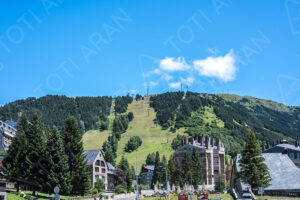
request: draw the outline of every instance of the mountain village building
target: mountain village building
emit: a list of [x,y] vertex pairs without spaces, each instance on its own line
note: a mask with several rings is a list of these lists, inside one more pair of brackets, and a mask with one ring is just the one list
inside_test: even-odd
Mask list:
[[12,140],[16,135],[17,130],[16,127],[13,126],[8,123],[6,123],[2,121],[0,121],[0,151],[4,151],[6,152],[11,144]]
[[218,139],[211,138],[207,136],[198,136],[191,138],[185,138],[182,142],[182,146],[178,148],[174,154],[174,160],[177,164],[181,164],[184,158],[185,153],[192,155],[193,150],[195,149],[201,161],[202,165],[205,182],[206,188],[214,189],[215,184],[218,179],[220,174],[223,175],[225,174],[225,150],[224,146],[220,140]]
[[84,151],[85,159],[86,162],[89,167],[91,179],[91,184],[93,188],[96,181],[98,180],[96,179],[102,179],[105,185],[105,189],[107,189],[108,184],[107,171],[107,165],[105,161],[101,151],[99,150],[87,150],[89,151]]
[[[264,194],[274,196],[289,196],[300,197],[300,170],[293,162],[285,152],[283,153],[263,153],[262,156],[264,157],[271,179],[270,184],[271,185],[264,189]],[[231,186],[236,192],[239,197],[245,192],[251,191],[251,187],[247,184],[240,180],[237,175],[241,170],[239,161],[241,157],[240,153],[235,160],[235,164],[233,168],[232,178],[231,182]]]
[[285,153],[293,162],[299,169],[300,167],[300,148],[297,142],[294,143],[296,144],[290,144],[285,140],[284,139],[282,140],[273,141],[272,146],[268,145],[264,146],[263,149],[263,153]]
[[144,165],[142,168],[140,175],[141,184],[146,185],[150,185],[152,181],[154,170],[154,165]]

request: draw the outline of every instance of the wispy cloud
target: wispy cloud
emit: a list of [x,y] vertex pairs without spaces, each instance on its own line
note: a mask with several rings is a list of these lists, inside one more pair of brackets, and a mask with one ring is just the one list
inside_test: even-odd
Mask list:
[[195,81],[194,77],[190,77],[184,78],[180,77],[181,82],[186,85],[189,86],[191,86],[194,82]]
[[194,69],[198,72],[200,76],[215,77],[221,80],[222,81],[226,82],[234,80],[236,75],[237,67],[235,66],[236,60],[232,48],[225,56],[221,56],[215,57],[217,56],[211,56],[201,60],[194,60],[193,63]]

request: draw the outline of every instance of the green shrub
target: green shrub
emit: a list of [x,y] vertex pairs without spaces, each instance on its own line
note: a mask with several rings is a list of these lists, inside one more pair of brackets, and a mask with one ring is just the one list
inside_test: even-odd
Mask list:
[[122,186],[124,185],[117,185],[115,188],[115,193],[118,194],[126,193],[126,189]]
[[128,142],[125,147],[125,152],[129,152],[129,153],[134,151],[135,150],[140,146],[141,146],[142,142],[141,138],[138,136],[133,136],[132,138],[131,136]]
[[97,179],[97,181],[95,183],[95,188],[99,194],[100,193],[103,192],[105,190],[105,186],[104,183],[102,179]]

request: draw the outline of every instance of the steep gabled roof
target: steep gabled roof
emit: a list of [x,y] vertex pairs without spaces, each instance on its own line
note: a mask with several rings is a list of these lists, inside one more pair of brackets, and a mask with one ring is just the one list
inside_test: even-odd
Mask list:
[[97,156],[99,155],[100,151],[101,150],[86,150],[88,151],[84,151],[83,153],[85,156],[85,160],[87,163],[87,165],[92,165],[94,162]]

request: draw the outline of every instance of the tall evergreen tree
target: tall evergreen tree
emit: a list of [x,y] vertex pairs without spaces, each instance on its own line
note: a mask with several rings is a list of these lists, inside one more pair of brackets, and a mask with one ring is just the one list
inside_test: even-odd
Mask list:
[[161,175],[160,173],[161,180],[160,180],[162,184],[166,185],[166,181],[167,177],[166,177],[168,172],[167,165],[167,161],[165,155],[163,155],[162,160],[160,166],[160,171]]
[[30,172],[29,171],[29,165],[27,161],[26,162],[27,155],[27,151],[28,141],[26,135],[27,133],[28,135],[29,127],[27,117],[23,114],[20,121],[19,120],[19,125],[18,130],[15,137],[13,139],[9,149],[3,160],[4,169],[7,176],[11,181],[17,182],[17,191],[19,191],[19,187],[21,179],[22,180],[26,180]]
[[76,121],[74,117],[69,117],[66,121],[65,127],[63,133],[63,140],[66,154],[68,157],[68,161],[69,169],[71,177],[71,182],[72,188],[71,193],[74,194],[84,195],[89,189],[90,187],[89,177],[89,173],[88,168],[84,159],[83,150],[82,136],[80,132]]
[[242,152],[242,158],[240,159],[241,171],[239,175],[242,180],[250,185],[252,189],[256,189],[259,187],[266,187],[270,185],[271,178],[269,174],[267,166],[264,162],[265,159],[262,157],[260,145],[259,144],[254,133],[250,132],[247,139],[247,142]]
[[152,180],[152,186],[154,186],[159,180],[160,182],[160,173],[161,175],[160,171],[161,173],[160,164],[160,157],[159,152],[156,152],[156,156],[155,160],[154,169]]
[[192,156],[190,156],[186,153],[184,153],[184,157],[182,163],[182,168],[183,168],[185,172],[184,175],[184,179],[185,183],[190,184],[194,183],[193,182],[193,178],[192,180],[193,175],[192,171],[193,169],[192,167],[193,163],[191,157]]
[[48,172],[47,175],[47,179],[45,185],[45,190],[48,192],[52,192],[55,186],[58,186],[60,189],[62,194],[68,194],[70,193],[72,188],[71,183],[71,178],[69,170],[68,157],[65,153],[65,151],[62,139],[60,134],[56,128],[54,130],[48,133],[47,148],[45,155],[47,158],[44,165]]
[[41,120],[36,113],[33,118],[33,122],[32,126],[30,126],[27,137],[28,138],[27,155],[27,162],[30,164],[29,169],[29,173],[27,181],[28,181],[36,185],[40,185],[40,188],[34,187],[33,191],[33,195],[35,195],[36,188],[37,189],[42,189],[42,187],[45,181],[46,176],[46,172],[45,171],[41,166],[42,161],[43,161],[46,148],[46,138],[42,122],[41,121]]
[[204,181],[203,178],[203,174],[201,162],[197,154],[197,153],[196,149],[194,149],[191,157],[192,163],[192,171],[191,169],[192,175],[192,183],[195,187],[199,185],[202,185]]
[[127,186],[127,191],[130,191],[132,189],[133,177],[132,170],[131,170],[127,159],[124,158],[124,156],[122,156],[121,160],[118,165],[117,168],[123,171],[124,175],[124,178],[126,182]]

